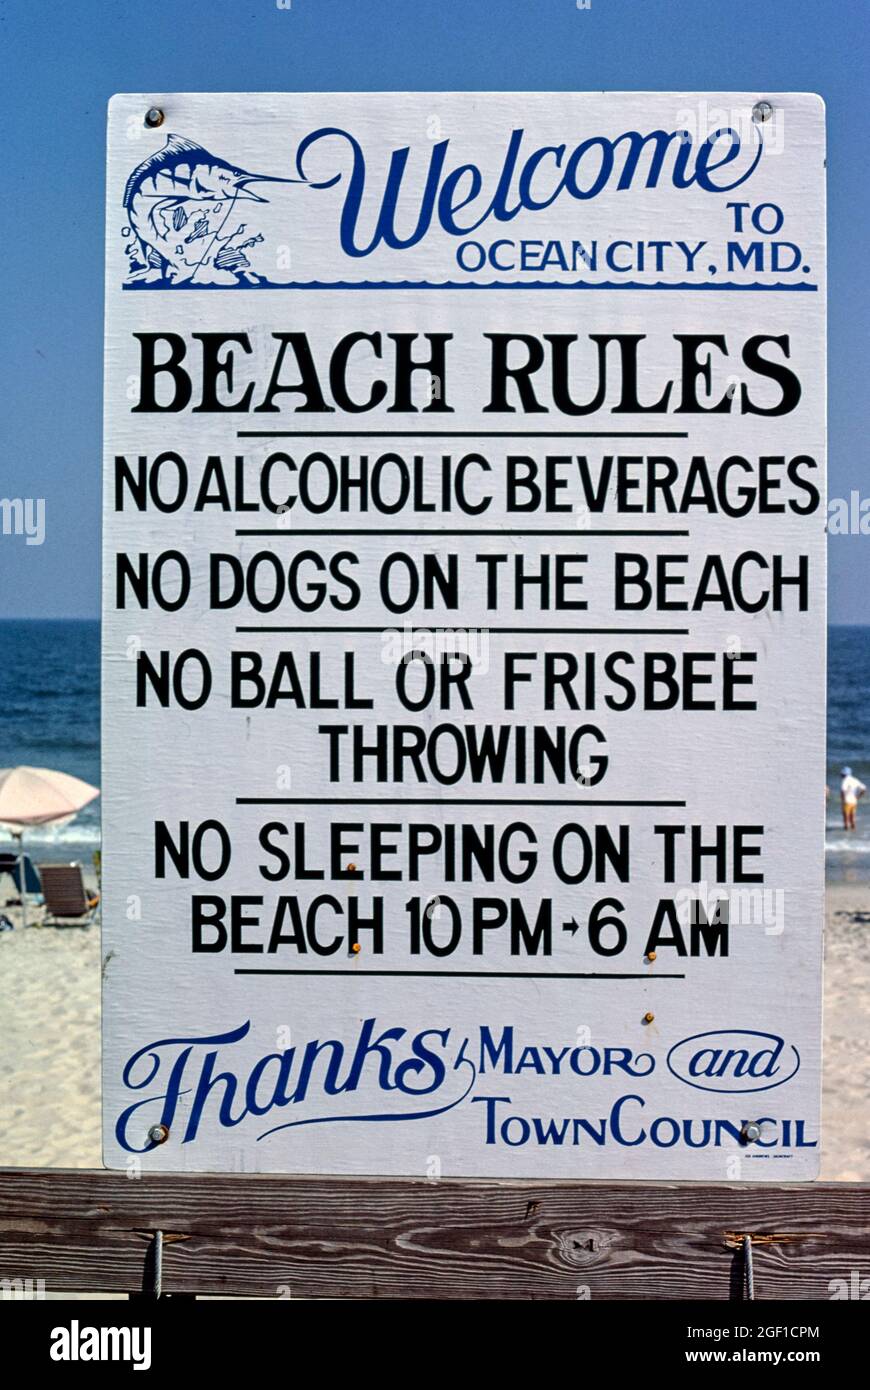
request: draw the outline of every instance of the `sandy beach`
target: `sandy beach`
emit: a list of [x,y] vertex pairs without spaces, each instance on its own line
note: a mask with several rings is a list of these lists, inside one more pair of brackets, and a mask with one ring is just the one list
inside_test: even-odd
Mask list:
[[[4,1118],[0,1140],[0,1164],[10,1166],[100,1167],[100,938],[97,924],[88,929],[27,928],[0,934],[0,989],[3,1001],[3,1044],[0,1059],[0,1113]],[[825,992],[825,1044],[822,1178],[839,1181],[870,1181],[870,1144],[864,1114],[870,1083],[870,891],[864,882],[830,884],[827,893]],[[6,913],[17,923],[21,914],[12,907]]]
[[824,992],[823,1146],[821,1177],[830,1181],[870,1181],[870,1136],[867,1129],[867,1098],[870,1093],[870,890],[865,882],[828,884],[826,893],[825,985]]

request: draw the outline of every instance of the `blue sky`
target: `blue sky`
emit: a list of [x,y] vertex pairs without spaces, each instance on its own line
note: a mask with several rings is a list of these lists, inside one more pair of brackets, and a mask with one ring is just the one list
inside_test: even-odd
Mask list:
[[[4,406],[1,495],[46,499],[46,541],[40,548],[0,537],[0,616],[97,616],[99,607],[104,150],[106,101],[116,91],[230,90],[543,89],[814,90],[828,105],[830,495],[870,494],[867,467],[870,280],[862,258],[868,219],[868,50],[870,8],[865,0],[736,0],[720,5],[673,0],[592,0],[591,10],[578,10],[574,0],[295,0],[284,10],[273,0],[148,0],[144,5],[91,0],[35,5],[29,0],[8,0],[0,12],[0,40],[7,67],[2,89],[5,168],[2,220],[4,327],[0,352]],[[830,540],[830,617],[833,622],[870,621],[870,536],[848,536]]]

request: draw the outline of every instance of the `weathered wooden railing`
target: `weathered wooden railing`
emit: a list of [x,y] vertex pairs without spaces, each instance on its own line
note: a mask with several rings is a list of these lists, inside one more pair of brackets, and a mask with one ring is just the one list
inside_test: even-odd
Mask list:
[[[361,1179],[262,1175],[154,1175],[136,1179],[105,1171],[0,1169],[0,1275],[3,1291],[41,1286],[51,1291],[136,1292],[154,1290],[156,1263],[162,1263],[162,1293],[305,1298],[715,1300],[746,1299],[745,1237],[751,1237],[756,1300],[857,1297],[863,1280],[870,1280],[870,1187],[853,1183],[785,1186]],[[162,1261],[155,1261],[156,1233],[161,1231]]]

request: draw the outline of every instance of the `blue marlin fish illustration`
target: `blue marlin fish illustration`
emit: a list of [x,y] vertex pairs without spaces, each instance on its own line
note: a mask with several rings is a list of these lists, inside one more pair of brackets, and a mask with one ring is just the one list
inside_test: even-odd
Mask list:
[[297,183],[303,180],[250,173],[212,155],[200,145],[178,135],[169,135],[164,148],[150,155],[129,175],[122,200],[130,223],[124,230],[129,260],[128,283],[146,282],[164,285],[234,285],[260,282],[244,252],[264,240],[260,232],[246,237],[247,223],[237,220],[245,205],[268,202],[250,187],[255,183]]

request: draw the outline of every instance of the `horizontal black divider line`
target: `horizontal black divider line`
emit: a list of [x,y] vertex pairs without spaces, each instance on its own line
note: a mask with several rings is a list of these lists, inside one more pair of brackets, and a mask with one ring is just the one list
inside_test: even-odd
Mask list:
[[236,633],[357,633],[380,634],[398,632],[405,633],[472,632],[476,633],[521,635],[525,634],[584,635],[689,635],[691,629],[658,627],[640,628],[610,627],[515,627],[493,626],[486,623],[432,626],[422,623],[402,625],[397,622],[391,625],[369,626],[337,625],[324,626],[236,625]]
[[236,537],[253,536],[272,536],[290,539],[297,536],[408,536],[501,537],[507,540],[516,537],[555,537],[580,541],[587,537],[648,537],[658,539],[664,537],[689,537],[689,529],[609,528],[561,528],[553,529],[531,528],[491,528],[485,529],[449,528],[286,528],[272,527],[236,528]]
[[444,806],[457,805],[480,806],[520,805],[559,807],[662,807],[685,808],[686,800],[651,799],[635,800],[609,799],[584,799],[580,800],[521,798],[498,798],[492,799],[444,797],[438,798],[408,798],[400,795],[389,797],[367,798],[362,797],[350,798],[331,797],[313,798],[266,797],[236,797],[236,805],[390,805],[398,807],[409,805]]
[[347,969],[313,968],[307,969],[238,967],[233,970],[236,975],[334,976],[377,977],[406,977],[496,979],[573,980],[667,980],[686,979],[685,974],[661,973],[558,972],[498,971],[470,971]]
[[566,439],[583,438],[641,438],[686,439],[689,432],[655,431],[493,431],[479,430],[463,431],[363,430],[341,431],[317,430],[239,430],[236,437],[243,438],[407,438],[413,439],[470,438],[562,438]]

